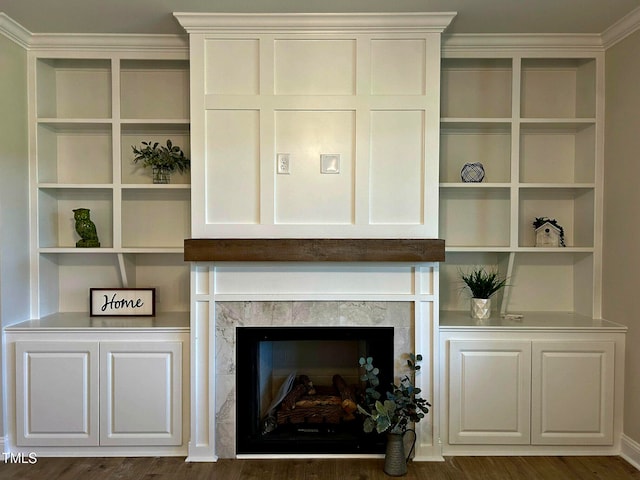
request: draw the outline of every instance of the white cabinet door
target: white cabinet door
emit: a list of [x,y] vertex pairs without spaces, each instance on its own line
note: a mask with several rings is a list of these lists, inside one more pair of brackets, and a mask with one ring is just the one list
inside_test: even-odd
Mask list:
[[98,444],[98,387],[98,343],[90,341],[25,341],[15,343],[16,353],[16,443],[20,446],[85,446]]
[[182,343],[178,341],[146,342],[117,341],[100,343],[101,367],[100,377],[101,389],[101,408],[100,445],[182,445]]
[[532,402],[532,443],[544,445],[564,444],[585,445],[609,445],[613,443],[614,385],[614,365],[615,343],[611,341],[534,341],[532,345],[532,381],[534,394]]
[[529,341],[492,341],[488,340],[468,341],[451,340],[449,355],[450,372],[449,399],[449,442],[453,444],[528,444],[530,440],[530,377],[531,345]]

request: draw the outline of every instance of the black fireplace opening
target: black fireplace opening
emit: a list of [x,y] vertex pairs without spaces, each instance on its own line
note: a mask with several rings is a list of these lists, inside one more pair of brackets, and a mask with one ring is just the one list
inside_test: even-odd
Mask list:
[[372,357],[379,372],[381,391],[393,382],[394,360],[394,327],[236,327],[236,454],[384,454],[385,440],[384,435],[363,432],[363,416],[348,406],[354,402],[361,405],[366,385],[359,379],[362,373],[359,363],[360,357]]

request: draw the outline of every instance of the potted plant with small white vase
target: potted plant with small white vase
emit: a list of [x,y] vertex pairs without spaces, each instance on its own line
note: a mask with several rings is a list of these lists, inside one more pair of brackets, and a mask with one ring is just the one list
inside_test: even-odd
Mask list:
[[169,184],[171,174],[177,171],[181,173],[187,172],[190,168],[190,161],[179,146],[175,145],[168,138],[166,145],[161,145],[157,142],[142,142],[141,147],[132,146],[134,156],[133,163],[141,162],[143,167],[151,167],[153,175],[153,184]]
[[460,272],[460,275],[465,285],[470,291],[472,296],[470,313],[472,318],[483,320],[489,319],[491,312],[491,297],[507,285],[507,279],[501,276],[496,269],[488,271],[481,267],[475,267],[469,272]]

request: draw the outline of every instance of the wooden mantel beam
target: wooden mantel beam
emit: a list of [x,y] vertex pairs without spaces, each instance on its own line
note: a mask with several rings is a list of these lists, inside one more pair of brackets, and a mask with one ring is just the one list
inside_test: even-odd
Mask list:
[[440,262],[445,260],[445,241],[440,239],[303,239],[299,238],[269,239],[246,239],[185,239],[184,244],[184,261],[193,261],[268,262],[272,261],[285,262]]

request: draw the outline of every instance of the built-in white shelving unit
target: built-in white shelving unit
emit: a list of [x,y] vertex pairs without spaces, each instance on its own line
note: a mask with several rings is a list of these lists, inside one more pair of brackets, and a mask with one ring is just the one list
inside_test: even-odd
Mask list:
[[[190,175],[173,175],[170,185],[153,185],[149,172],[132,163],[133,155],[131,147],[145,141],[165,142],[169,138],[189,155],[190,136],[188,51],[175,49],[121,52],[117,48],[78,52],[65,49],[30,52],[29,74],[32,99],[30,108],[32,229],[32,260],[34,273],[32,283],[32,316],[36,318],[68,312],[88,312],[88,288],[93,287],[157,287],[158,312],[187,312],[189,308],[189,270],[182,260],[184,239],[190,237]],[[100,248],[79,249],[74,246],[77,240],[72,209],[89,208],[100,239]]]
[[[624,327],[601,319],[603,112],[603,49],[572,45],[570,38],[529,39],[530,47],[523,38],[484,38],[454,40],[443,48],[442,67],[439,236],[447,241],[446,262],[440,264],[439,370],[440,382],[440,429],[444,455],[467,454],[596,454],[618,453],[623,409],[620,399],[624,381]],[[508,278],[508,286],[497,298],[489,321],[470,319],[468,293],[464,292],[459,273],[478,265],[495,269]],[[551,248],[535,247],[535,217],[555,218],[564,230],[565,247]],[[459,174],[466,162],[482,162],[486,174],[482,183],[463,183]],[[576,410],[577,398],[593,398],[591,406]],[[500,315],[507,313],[523,314],[521,318]]]
[[[509,286],[498,302],[503,311],[522,313],[540,311],[552,316],[560,312],[571,312],[598,319],[600,311],[602,116],[602,52],[572,49],[522,50],[493,48],[491,52],[444,48],[442,66],[440,185],[440,237],[447,240],[447,260],[441,267],[441,324],[446,324],[449,312],[468,310],[467,296],[461,293],[460,271],[476,265],[496,267],[509,278]],[[555,219],[564,227],[566,248],[536,248],[533,220],[545,216]],[[486,175],[482,183],[463,183],[459,172],[466,162],[482,162]]]
[[[9,444],[14,451],[32,450],[40,455],[69,455],[71,445],[74,455],[185,455],[189,436],[189,266],[183,261],[184,239],[190,237],[190,175],[173,175],[171,185],[153,185],[150,172],[134,165],[132,147],[144,141],[163,142],[170,139],[190,156],[189,70],[188,51],[181,41],[166,40],[171,46],[136,47],[142,38],[121,39],[90,37],[81,49],[70,46],[81,39],[60,37],[60,47],[34,48],[28,52],[30,179],[31,320],[6,328],[8,385],[14,385],[7,406]],[[89,317],[89,288],[113,288],[156,287],[155,317]],[[78,248],[73,209],[89,208],[98,233],[100,248]],[[156,396],[158,407],[149,408],[149,398]]]

